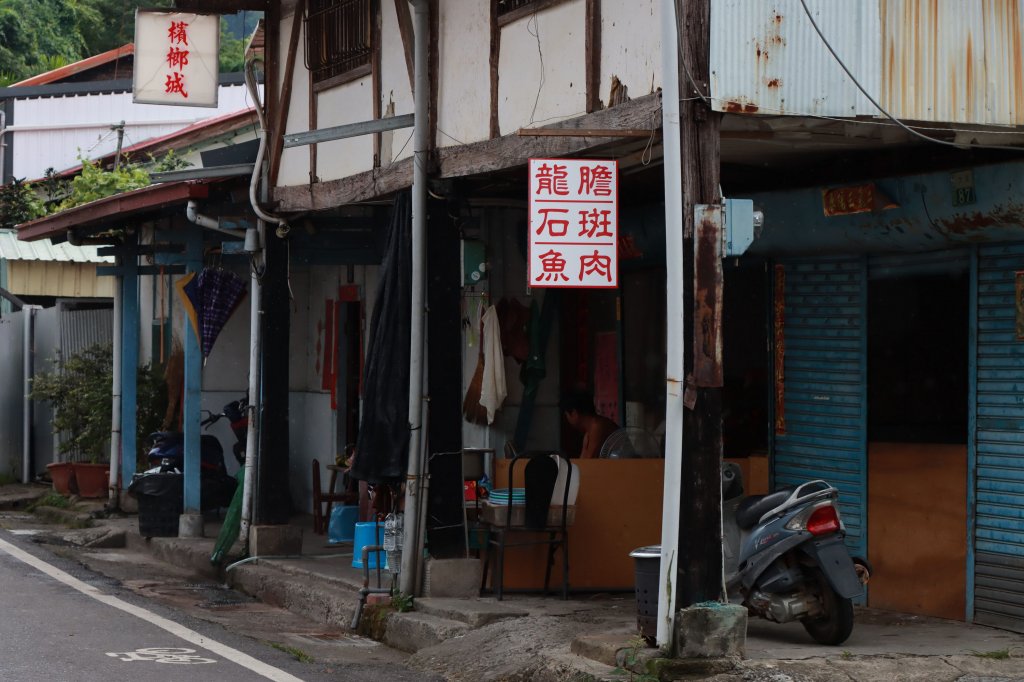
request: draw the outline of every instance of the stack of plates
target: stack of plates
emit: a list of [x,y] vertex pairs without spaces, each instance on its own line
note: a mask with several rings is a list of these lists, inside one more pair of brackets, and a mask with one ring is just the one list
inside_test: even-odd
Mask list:
[[508,488],[499,488],[492,491],[489,496],[489,501],[495,505],[506,505],[510,504],[510,496],[512,505],[525,505],[525,488],[514,488],[511,492],[511,497]]

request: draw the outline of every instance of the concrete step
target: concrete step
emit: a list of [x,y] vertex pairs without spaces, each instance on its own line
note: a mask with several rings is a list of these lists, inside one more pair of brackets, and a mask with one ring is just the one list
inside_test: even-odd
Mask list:
[[528,611],[495,601],[486,601],[478,599],[436,598],[420,598],[415,601],[416,612],[463,623],[471,627],[476,628],[501,620],[524,617],[529,615]]
[[0,510],[14,510],[23,509],[36,500],[41,497],[52,491],[52,487],[35,484],[10,484],[0,488]]
[[473,628],[465,623],[418,611],[393,613],[388,618],[383,642],[390,647],[411,653],[437,645],[447,640],[463,636]]

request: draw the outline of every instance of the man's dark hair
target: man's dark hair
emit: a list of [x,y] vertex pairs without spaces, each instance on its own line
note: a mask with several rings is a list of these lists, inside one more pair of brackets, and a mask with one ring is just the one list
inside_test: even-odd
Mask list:
[[596,415],[596,409],[593,394],[585,390],[574,390],[563,394],[560,401],[560,408],[562,412],[569,412],[574,410],[583,415]]

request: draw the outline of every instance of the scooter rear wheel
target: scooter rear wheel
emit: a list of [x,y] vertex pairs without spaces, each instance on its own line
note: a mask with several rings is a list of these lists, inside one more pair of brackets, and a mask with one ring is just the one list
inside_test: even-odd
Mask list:
[[840,597],[832,588],[824,574],[816,567],[808,574],[808,587],[815,592],[821,602],[823,614],[816,618],[806,618],[801,621],[805,629],[815,641],[821,644],[834,646],[845,642],[852,632],[854,615],[852,599]]

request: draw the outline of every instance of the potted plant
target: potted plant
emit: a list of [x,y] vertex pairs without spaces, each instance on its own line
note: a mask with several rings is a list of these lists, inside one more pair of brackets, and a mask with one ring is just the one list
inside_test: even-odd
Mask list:
[[[54,432],[59,435],[59,452],[70,461],[48,466],[57,492],[65,492],[58,483],[58,478],[66,481],[66,464],[72,468],[74,485],[68,488],[73,493],[75,484],[81,497],[106,497],[108,488],[109,468],[109,447],[112,417],[112,354],[110,345],[97,345],[56,364],[53,373],[36,375],[33,381],[32,398],[49,400],[54,413],[52,424]],[[138,393],[139,417],[137,421],[140,448],[145,447],[145,435],[154,429],[154,418],[161,410],[157,404],[164,393],[159,371],[147,366],[139,369]]]

